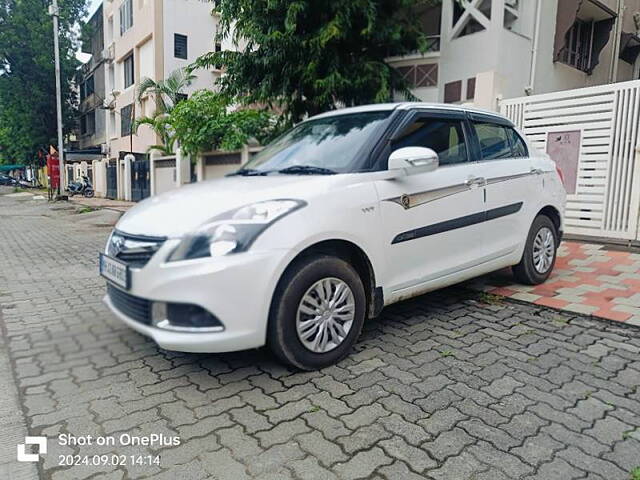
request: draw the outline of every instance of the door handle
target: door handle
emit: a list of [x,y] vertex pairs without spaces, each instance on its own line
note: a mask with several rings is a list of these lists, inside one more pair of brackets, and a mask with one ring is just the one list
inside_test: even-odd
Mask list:
[[486,179],[482,177],[470,177],[465,181],[465,185],[470,187],[473,186],[482,186],[486,185]]
[[545,172],[541,169],[537,168],[531,168],[530,173],[536,175],[540,175],[544,173]]

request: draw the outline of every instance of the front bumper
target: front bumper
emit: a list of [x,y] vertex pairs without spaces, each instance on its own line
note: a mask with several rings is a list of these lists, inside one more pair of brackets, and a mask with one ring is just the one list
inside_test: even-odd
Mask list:
[[177,244],[178,240],[168,240],[142,269],[131,269],[131,288],[127,293],[139,298],[159,302],[187,303],[200,306],[218,318],[224,325],[223,331],[209,332],[205,331],[179,332],[150,326],[128,316],[116,307],[108,294],[104,298],[104,302],[116,316],[133,329],[151,338],[163,349],[186,352],[213,353],[235,351],[260,347],[266,343],[266,334],[269,311],[273,292],[291,254],[284,250],[239,253],[222,257],[165,263],[165,259]]

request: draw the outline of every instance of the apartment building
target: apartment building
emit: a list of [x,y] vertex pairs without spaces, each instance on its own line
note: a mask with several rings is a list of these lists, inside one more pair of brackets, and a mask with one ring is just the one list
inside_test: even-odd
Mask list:
[[410,83],[416,96],[425,101],[456,103],[472,103],[485,108],[495,108],[498,99],[586,87],[640,78],[640,0],[471,0],[460,2],[456,0],[443,0],[440,6],[429,9],[424,15],[425,30],[431,39],[429,52],[391,59]]
[[77,136],[79,149],[83,150],[95,151],[99,154],[102,150],[102,146],[106,141],[106,112],[103,107],[105,92],[105,61],[103,55],[104,46],[103,27],[103,13],[101,5],[87,22],[87,38],[83,38],[81,51],[92,56],[80,68],[77,81],[79,95],[78,128]]
[[[106,125],[109,159],[123,158],[126,153],[145,154],[149,147],[158,143],[158,139],[149,127],[143,126],[135,133],[133,127],[133,119],[153,115],[155,104],[152,98],[147,97],[140,102],[136,100],[136,86],[144,76],[158,81],[164,79],[173,71],[191,64],[197,57],[209,51],[232,48],[231,42],[216,43],[215,39],[218,23],[217,15],[212,13],[212,4],[207,0],[104,0],[103,9],[105,56],[108,60],[106,71],[106,95],[109,106]],[[199,89],[211,88],[220,71],[196,71],[197,78],[187,90],[187,94]]]

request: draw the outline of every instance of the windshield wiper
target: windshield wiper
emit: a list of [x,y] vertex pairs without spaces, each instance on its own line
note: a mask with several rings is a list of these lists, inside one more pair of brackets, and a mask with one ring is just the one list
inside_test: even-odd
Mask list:
[[295,165],[276,171],[281,174],[304,175],[330,175],[337,174],[337,172],[333,170],[327,168],[308,165]]
[[262,171],[254,169],[248,169],[242,168],[234,172],[227,174],[227,176],[265,176],[269,173],[266,171]]

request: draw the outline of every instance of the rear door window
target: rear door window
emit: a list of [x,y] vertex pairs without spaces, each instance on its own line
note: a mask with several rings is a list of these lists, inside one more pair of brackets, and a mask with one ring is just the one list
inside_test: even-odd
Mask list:
[[518,133],[512,128],[507,128],[508,132],[511,142],[513,154],[513,158],[522,158],[528,156],[528,149],[524,141]]
[[501,125],[491,123],[477,122],[473,122],[473,126],[475,130],[478,139],[480,150],[482,160],[489,160],[509,158],[513,157],[511,145],[510,135],[508,131],[510,129]]

